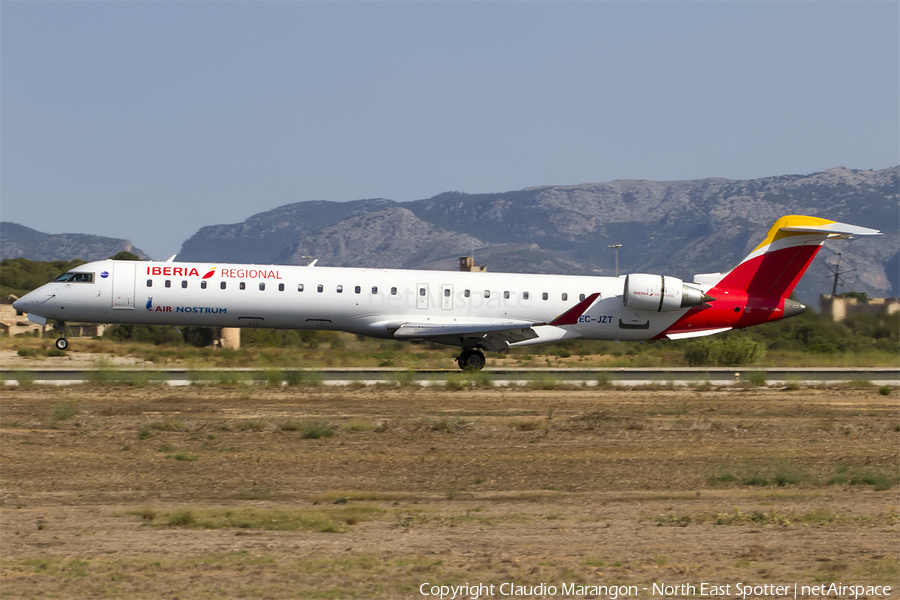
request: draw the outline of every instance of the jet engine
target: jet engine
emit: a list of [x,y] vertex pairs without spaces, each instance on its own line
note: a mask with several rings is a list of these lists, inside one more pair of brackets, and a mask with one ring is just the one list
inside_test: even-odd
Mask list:
[[626,307],[638,310],[663,312],[679,310],[686,307],[697,306],[714,299],[699,289],[685,284],[678,278],[666,276],[645,274],[629,274],[625,276],[624,295],[624,303]]

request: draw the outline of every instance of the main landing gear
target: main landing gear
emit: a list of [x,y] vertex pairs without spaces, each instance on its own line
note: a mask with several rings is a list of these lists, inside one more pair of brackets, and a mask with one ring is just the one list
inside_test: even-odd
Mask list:
[[484,368],[486,361],[484,354],[479,350],[476,349],[472,350],[464,350],[457,358],[458,366],[464,371],[479,371]]

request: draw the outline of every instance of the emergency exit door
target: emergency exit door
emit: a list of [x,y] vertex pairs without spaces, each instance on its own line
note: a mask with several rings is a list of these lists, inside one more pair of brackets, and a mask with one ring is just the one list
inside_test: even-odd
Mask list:
[[134,309],[136,263],[131,261],[113,261],[113,278],[112,309]]
[[428,284],[424,283],[421,283],[416,286],[417,289],[416,294],[416,305],[418,309],[428,309]]

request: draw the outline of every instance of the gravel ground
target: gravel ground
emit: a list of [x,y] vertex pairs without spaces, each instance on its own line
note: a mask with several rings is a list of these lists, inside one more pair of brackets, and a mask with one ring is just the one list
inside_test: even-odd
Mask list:
[[898,451],[900,439],[897,392],[884,396],[876,390],[686,389],[486,389],[444,390],[380,386],[339,389],[250,386],[174,388],[87,384],[62,388],[34,386],[4,390],[0,410],[0,582],[3,598],[438,598],[442,584],[468,597],[662,597],[785,597],[812,597],[847,598],[854,594],[813,594],[813,585],[863,586],[868,598],[898,598]]

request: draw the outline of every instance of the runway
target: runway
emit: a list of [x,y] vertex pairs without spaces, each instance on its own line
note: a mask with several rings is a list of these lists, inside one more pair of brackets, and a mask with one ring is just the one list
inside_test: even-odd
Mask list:
[[391,383],[399,384],[438,385],[463,381],[467,377],[481,384],[502,385],[538,385],[633,386],[658,384],[688,386],[708,384],[718,386],[759,384],[763,381],[768,385],[820,385],[858,381],[880,386],[900,385],[900,368],[775,368],[771,367],[741,368],[716,367],[712,368],[622,368],[602,369],[560,368],[486,369],[474,375],[468,375],[455,369],[429,369],[413,370],[390,368],[268,369],[249,368],[213,369],[159,369],[125,368],[103,369],[0,369],[4,384],[16,384],[21,380],[30,383],[64,385],[89,382],[167,383],[171,386],[218,383],[267,383],[274,386],[280,379],[283,384],[368,385]]

